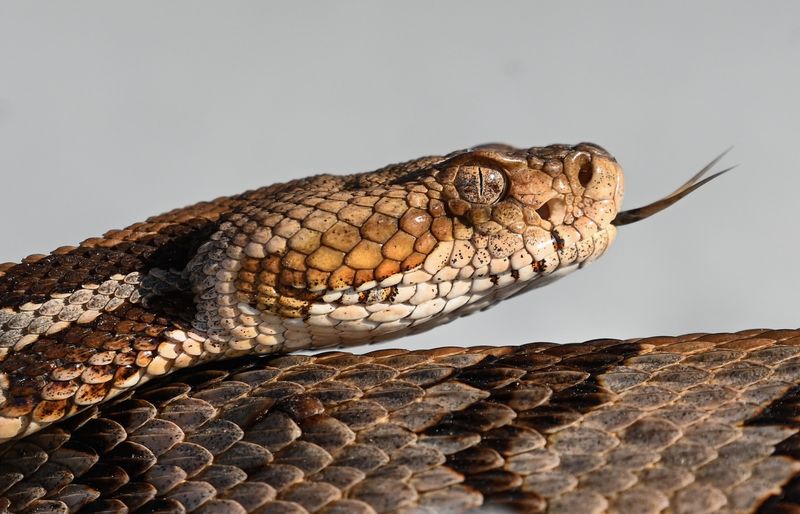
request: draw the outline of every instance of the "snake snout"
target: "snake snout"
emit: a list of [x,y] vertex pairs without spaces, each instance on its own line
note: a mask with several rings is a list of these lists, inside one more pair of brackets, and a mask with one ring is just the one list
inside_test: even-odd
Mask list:
[[622,168],[609,154],[593,154],[590,164],[581,169],[578,175],[578,181],[583,188],[584,203],[602,204],[604,209],[614,212],[610,219],[605,216],[590,215],[598,225],[606,225],[611,222],[621,208],[624,195],[624,174]]

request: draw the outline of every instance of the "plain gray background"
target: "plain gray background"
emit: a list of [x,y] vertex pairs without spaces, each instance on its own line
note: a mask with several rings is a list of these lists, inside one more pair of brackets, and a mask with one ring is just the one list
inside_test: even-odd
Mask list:
[[800,137],[800,10],[796,2],[545,3],[529,2],[192,2],[0,2],[0,262],[51,250],[178,206],[312,173],[365,171],[392,162],[497,140],[523,146],[588,140],[599,143],[615,154],[627,171],[626,207],[635,207],[670,192],[727,146],[736,146],[724,162],[741,167],[651,220],[621,230],[614,248],[595,265],[556,284],[509,301],[492,310],[395,344],[420,346],[521,343],[538,340],[575,341],[602,336],[624,337],[742,329],[756,326],[789,327],[800,324],[796,293],[800,278],[797,256],[798,141]]

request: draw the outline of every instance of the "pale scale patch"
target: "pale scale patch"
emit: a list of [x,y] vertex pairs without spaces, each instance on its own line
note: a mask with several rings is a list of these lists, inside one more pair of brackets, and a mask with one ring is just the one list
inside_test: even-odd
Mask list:
[[[204,245],[187,270],[202,274],[195,282],[199,313],[194,324],[196,330],[207,335],[214,344],[206,343],[205,351],[209,356],[224,353],[238,353],[253,348],[262,353],[311,345],[315,347],[378,341],[392,332],[408,326],[430,326],[488,306],[525,289],[544,285],[579,267],[573,264],[581,252],[571,246],[557,250],[549,232],[532,230],[524,236],[485,237],[485,247],[476,249],[464,241],[439,242],[419,268],[394,275],[380,282],[372,281],[356,289],[350,288],[327,292],[320,301],[312,302],[304,311],[304,319],[282,318],[266,313],[256,316],[257,312],[251,305],[236,300],[235,269],[243,250],[226,237],[221,229],[213,244]],[[585,222],[584,233],[568,227],[560,229],[570,246],[589,238],[591,242],[582,252],[583,258],[591,248],[592,253],[587,262],[603,252],[614,234],[590,233],[597,227]],[[293,321],[298,321],[301,325],[287,331]]]

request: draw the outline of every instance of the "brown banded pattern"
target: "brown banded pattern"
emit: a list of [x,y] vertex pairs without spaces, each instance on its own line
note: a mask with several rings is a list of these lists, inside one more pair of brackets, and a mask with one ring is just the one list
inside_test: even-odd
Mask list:
[[323,175],[276,185],[179,209],[55,252],[0,267],[0,442],[32,432],[158,376],[208,360],[242,355],[374,342],[399,334],[421,331],[489,306],[506,297],[546,283],[601,256],[615,236],[614,220],[622,200],[622,170],[607,152],[594,144],[517,149],[501,145],[487,145],[436,157],[426,157],[366,173],[339,176]]
[[365,355],[331,352],[310,356],[264,354],[377,341],[439,325],[555,279],[600,257],[615,237],[616,226],[638,221],[668,206],[725,171],[703,178],[719,157],[670,196],[641,208],[620,212],[623,193],[622,169],[603,148],[586,143],[521,149],[495,144],[407,162],[355,175],[319,175],[178,209],[71,247],[0,266],[0,513],[165,513],[354,514],[464,512],[490,503],[520,512],[634,513],[795,512],[800,506],[797,414],[800,331],[761,330],[559,345],[550,343],[427,350],[378,350]]
[[337,351],[314,356],[265,357],[210,364],[151,383],[132,396],[89,409],[77,417],[1,447],[0,508],[13,512],[333,513],[462,513],[483,504],[495,504],[520,512],[589,513],[724,512],[792,512],[798,495],[791,478],[798,474],[797,382],[800,377],[800,331],[751,330],[733,334],[703,334],[628,340],[600,340],[577,344],[534,343],[517,347],[445,348],[415,351],[384,348],[362,356]]

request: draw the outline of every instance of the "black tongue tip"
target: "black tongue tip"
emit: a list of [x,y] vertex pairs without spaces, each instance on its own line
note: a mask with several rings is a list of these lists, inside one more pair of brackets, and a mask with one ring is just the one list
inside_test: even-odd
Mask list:
[[675,191],[669,195],[663,198],[641,207],[619,212],[612,222],[613,225],[620,226],[637,222],[649,217],[667,208],[708,182],[735,168],[737,166],[732,166],[712,174],[703,178],[732,148],[728,148],[703,168]]

